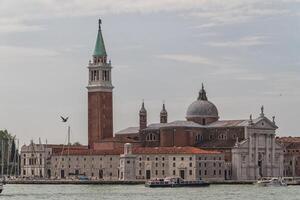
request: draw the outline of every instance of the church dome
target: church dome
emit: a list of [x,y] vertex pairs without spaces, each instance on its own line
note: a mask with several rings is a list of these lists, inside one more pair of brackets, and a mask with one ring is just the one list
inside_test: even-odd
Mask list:
[[[198,99],[195,101],[188,107],[186,115],[187,120],[195,121],[195,122],[203,124],[203,125],[209,122],[217,121],[219,119],[217,107],[211,102],[207,100],[206,92],[204,89],[203,85],[202,84],[202,89],[200,90]],[[206,123],[206,119],[208,119],[207,121]]]
[[188,107],[187,112],[187,117],[214,117],[218,118],[218,111],[216,107],[212,102],[203,100],[196,100]]

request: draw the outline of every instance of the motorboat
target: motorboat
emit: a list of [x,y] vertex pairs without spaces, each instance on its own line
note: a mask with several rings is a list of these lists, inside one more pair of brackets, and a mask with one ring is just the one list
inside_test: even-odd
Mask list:
[[185,180],[179,177],[169,177],[162,179],[156,178],[158,179],[153,179],[146,182],[145,185],[147,187],[202,187],[209,186],[209,183],[202,180],[201,179],[197,180]]
[[280,178],[272,177],[274,178],[266,179],[268,178],[264,178],[262,179],[257,181],[257,185],[260,186],[287,186],[287,184],[285,180],[283,179],[285,178]]

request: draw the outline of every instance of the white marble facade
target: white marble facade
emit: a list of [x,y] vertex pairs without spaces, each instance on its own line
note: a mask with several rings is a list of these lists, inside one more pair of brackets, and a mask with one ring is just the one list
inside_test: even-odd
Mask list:
[[275,131],[278,127],[271,121],[267,118],[262,115],[260,117],[254,120],[250,120],[249,125],[245,127],[245,140],[236,143],[235,147],[232,150],[232,179],[237,180],[256,180],[262,177],[278,177],[283,176],[284,168],[283,164],[284,156],[283,147],[275,141]]

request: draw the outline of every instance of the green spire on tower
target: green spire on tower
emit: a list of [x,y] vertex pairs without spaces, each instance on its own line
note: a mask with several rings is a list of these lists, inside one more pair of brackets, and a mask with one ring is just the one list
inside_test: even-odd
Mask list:
[[94,51],[93,56],[99,56],[106,57],[107,55],[105,48],[104,42],[101,29],[101,19],[99,19],[99,26],[97,38]]

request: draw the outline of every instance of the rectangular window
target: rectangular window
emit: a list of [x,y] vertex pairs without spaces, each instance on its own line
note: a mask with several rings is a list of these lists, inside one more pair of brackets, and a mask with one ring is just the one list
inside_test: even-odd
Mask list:
[[201,170],[199,170],[199,174],[201,177]]
[[184,157],[181,157],[181,160],[184,161]]
[[192,167],[192,163],[189,163],[189,166]]
[[176,171],[174,169],[173,171],[173,175],[175,176],[176,175]]
[[142,173],[140,169],[139,171],[139,175],[143,174]]
[[189,170],[189,175],[192,175],[192,170]]
[[158,175],[158,171],[156,169],[155,174],[156,175]]
[[205,170],[204,173],[204,175],[207,175],[207,170]]
[[173,163],[173,167],[176,167],[176,163]]
[[165,175],[165,171],[163,169],[162,171],[162,175]]
[[175,159],[177,158],[173,157],[173,161],[177,160]]
[[215,169],[213,173],[214,173],[215,176],[216,174],[216,170]]

